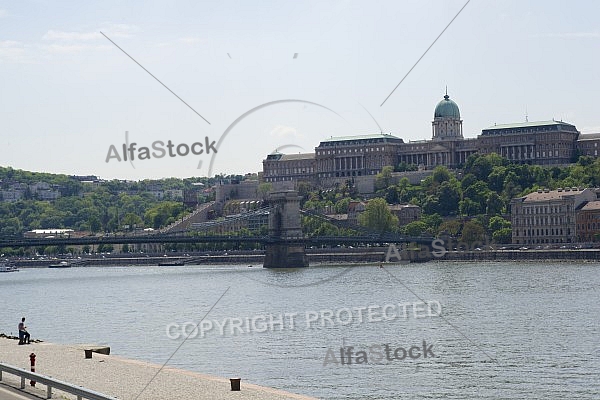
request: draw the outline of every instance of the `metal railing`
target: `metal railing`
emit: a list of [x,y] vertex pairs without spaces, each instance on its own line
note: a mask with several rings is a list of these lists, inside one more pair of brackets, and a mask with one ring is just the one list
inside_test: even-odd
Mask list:
[[0,381],[2,381],[2,373],[4,372],[21,377],[20,378],[20,388],[25,390],[25,381],[28,379],[44,385],[47,387],[47,399],[52,399],[52,389],[54,388],[77,396],[78,400],[84,399],[97,400],[117,400],[117,398],[113,397],[75,385],[46,376],[19,368],[0,362]]

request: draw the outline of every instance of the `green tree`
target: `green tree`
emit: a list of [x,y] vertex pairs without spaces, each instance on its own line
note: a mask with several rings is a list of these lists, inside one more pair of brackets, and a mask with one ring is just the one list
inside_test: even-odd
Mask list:
[[501,214],[504,208],[504,202],[500,196],[495,192],[489,192],[486,202],[486,215],[494,215]]
[[421,221],[415,221],[408,223],[403,229],[404,233],[408,236],[420,236],[427,232],[428,228],[427,224],[425,222]]
[[476,220],[472,220],[465,223],[463,227],[462,232],[461,240],[467,243],[483,242],[487,239],[484,227]]
[[391,213],[385,200],[381,198],[374,198],[368,202],[364,212],[359,215],[359,222],[361,225],[378,232],[390,232],[396,230],[398,225],[398,218]]
[[512,239],[512,229],[510,228],[503,228],[493,232],[492,237],[493,241],[496,243],[511,243]]
[[389,166],[384,166],[381,172],[376,175],[375,184],[376,191],[377,190],[385,189],[392,184],[392,177],[393,167]]

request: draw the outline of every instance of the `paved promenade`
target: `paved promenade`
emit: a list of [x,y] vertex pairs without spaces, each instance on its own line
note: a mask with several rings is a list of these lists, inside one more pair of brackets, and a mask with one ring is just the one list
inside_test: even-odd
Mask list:
[[[125,400],[135,399],[160,368],[160,365],[131,360],[112,355],[108,356],[94,353],[92,359],[85,359],[83,347],[41,343],[19,346],[15,340],[0,338],[0,361],[21,368],[30,370],[29,356],[32,352],[36,354],[36,372],[42,374]],[[196,399],[241,399],[274,400],[290,399],[309,400],[314,398],[298,395],[270,388],[250,384],[242,379],[240,392],[231,392],[229,379],[211,376],[173,368],[166,366],[156,377],[138,399],[179,399],[183,400]],[[45,386],[38,384],[36,388],[32,388],[27,381],[26,391],[45,398]],[[9,374],[3,374],[2,384],[8,384],[19,388],[19,379]],[[76,397],[54,390],[53,398],[71,399]]]

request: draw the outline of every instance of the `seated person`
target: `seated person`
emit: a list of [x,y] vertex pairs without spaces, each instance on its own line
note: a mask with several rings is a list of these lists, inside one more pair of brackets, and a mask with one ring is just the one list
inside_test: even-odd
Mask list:
[[25,318],[24,316],[18,326],[19,334],[19,345],[25,344],[29,344],[30,342],[30,335],[27,330],[27,328],[25,325]]

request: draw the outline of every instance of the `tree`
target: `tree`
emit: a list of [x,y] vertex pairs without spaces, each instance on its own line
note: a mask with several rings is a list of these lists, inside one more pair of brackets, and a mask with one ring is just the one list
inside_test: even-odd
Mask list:
[[403,229],[406,235],[409,236],[420,236],[424,233],[426,232],[428,227],[426,223],[422,221],[414,221],[409,223],[408,223]]
[[433,182],[438,185],[439,185],[450,180],[451,179],[451,175],[447,168],[443,166],[437,166],[434,170],[432,176]]
[[381,172],[376,175],[375,184],[376,191],[377,190],[385,189],[392,184],[392,177],[393,167],[389,166],[384,166]]
[[264,199],[266,199],[269,192],[271,192],[273,189],[272,183],[264,182],[259,185],[257,190],[259,195]]
[[490,192],[487,199],[486,204],[486,215],[494,215],[501,214],[504,208],[504,202],[500,196],[495,192]]
[[488,230],[491,232],[497,231],[504,228],[511,228],[511,222],[499,216],[494,216],[490,218],[488,226]]
[[364,212],[359,215],[359,224],[368,228],[382,233],[396,230],[398,225],[398,218],[391,213],[385,200],[381,198],[375,198],[368,202]]
[[511,243],[512,237],[512,229],[510,228],[503,228],[493,232],[492,237],[493,241],[496,243]]
[[481,207],[479,204],[468,198],[461,200],[459,204],[460,213],[461,215],[470,216],[476,215],[480,213],[481,211]]
[[467,243],[483,242],[487,239],[484,227],[476,220],[472,220],[465,223],[462,232],[461,240]]
[[453,179],[448,181],[444,181],[440,186],[438,190],[438,199],[440,199],[438,208],[437,212],[443,216],[456,215],[459,209],[459,202],[461,198],[460,186],[456,180]]
[[335,203],[335,212],[339,214],[344,214],[348,212],[348,206],[351,200],[351,199],[347,197],[339,200]]
[[462,226],[462,225],[459,221],[455,220],[447,220],[449,221],[445,221],[439,226],[438,231],[440,234],[445,233],[453,237],[457,237],[461,230]]

